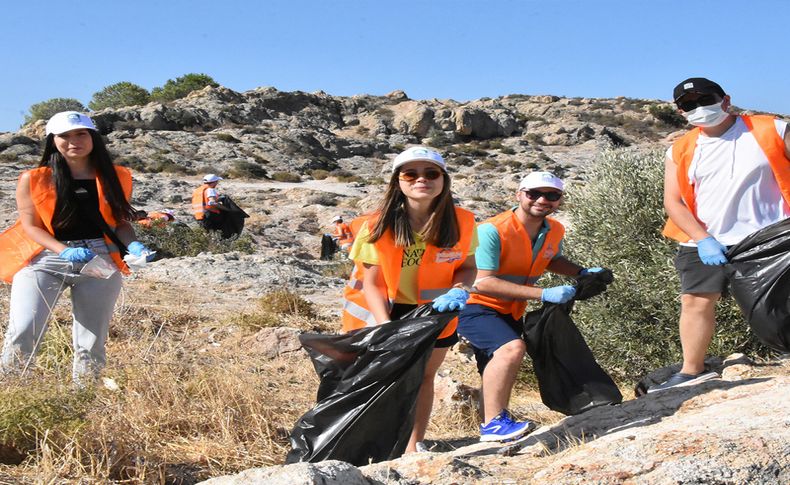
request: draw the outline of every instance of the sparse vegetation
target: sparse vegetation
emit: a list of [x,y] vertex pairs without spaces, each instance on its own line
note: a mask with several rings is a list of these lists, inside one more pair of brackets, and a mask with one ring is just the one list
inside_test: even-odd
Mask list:
[[659,105],[649,105],[648,112],[660,121],[667,125],[680,128],[687,125],[687,121],[678,113],[676,108],[672,105],[663,104]]
[[278,171],[272,174],[272,179],[281,182],[287,182],[292,183],[301,182],[301,178],[298,174],[291,172]]
[[326,179],[329,175],[329,171],[322,169],[315,169],[310,172],[310,175],[316,180],[322,180]]
[[191,226],[181,223],[174,223],[165,226],[139,227],[135,229],[139,240],[151,249],[156,250],[159,257],[195,256],[202,252],[206,252],[218,254],[234,251],[249,254],[254,251],[254,242],[248,234],[243,233],[237,237],[222,240],[220,233],[215,231],[206,231],[199,227]]
[[233,178],[246,178],[259,179],[267,177],[267,171],[262,167],[259,164],[245,160],[235,160],[228,172],[228,175]]

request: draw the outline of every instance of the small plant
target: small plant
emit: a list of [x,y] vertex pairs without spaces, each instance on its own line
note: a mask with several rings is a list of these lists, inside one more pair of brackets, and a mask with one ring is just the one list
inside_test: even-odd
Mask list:
[[316,180],[322,180],[326,179],[329,175],[329,171],[322,169],[315,169],[310,172],[310,175]]
[[332,262],[323,268],[321,272],[324,276],[345,279],[349,278],[354,266],[354,262],[347,259],[344,259]]
[[315,204],[325,206],[337,206],[338,202],[337,198],[334,194],[326,193],[321,193],[310,196],[307,200],[307,204]]
[[503,154],[509,155],[513,155],[517,152],[511,147],[507,146],[502,146],[504,147],[500,148],[500,152]]
[[263,295],[258,301],[258,305],[261,310],[282,315],[297,315],[312,318],[316,318],[316,313],[314,304],[306,300],[299,295],[288,290],[279,290]]
[[330,175],[336,177],[338,181],[346,183],[353,182],[366,183],[365,179],[348,171],[340,169],[331,171]]
[[301,182],[301,177],[297,174],[290,172],[279,171],[273,173],[272,176],[273,179],[280,182],[287,182],[292,183]]
[[233,178],[252,178],[254,179],[265,178],[267,174],[266,170],[258,164],[245,160],[238,160],[233,162],[232,167],[228,170],[228,175]]
[[214,133],[214,136],[219,140],[229,143],[241,143],[241,141],[231,134],[227,133]]

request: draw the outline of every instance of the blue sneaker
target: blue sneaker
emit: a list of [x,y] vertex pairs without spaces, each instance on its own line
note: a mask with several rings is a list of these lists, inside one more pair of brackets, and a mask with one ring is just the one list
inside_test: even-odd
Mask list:
[[519,422],[513,421],[509,412],[505,408],[500,414],[495,417],[488,423],[480,426],[480,442],[497,441],[503,441],[517,438],[531,431],[535,428],[535,424],[529,421]]

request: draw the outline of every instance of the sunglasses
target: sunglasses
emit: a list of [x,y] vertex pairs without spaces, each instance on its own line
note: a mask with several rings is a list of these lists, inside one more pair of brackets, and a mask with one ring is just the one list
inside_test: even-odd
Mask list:
[[546,192],[533,189],[528,190],[521,190],[529,199],[533,200],[537,200],[542,197],[549,201],[554,202],[558,201],[562,197],[563,193],[554,191]]
[[715,104],[721,101],[721,99],[718,95],[712,94],[708,94],[706,95],[702,95],[692,100],[680,100],[676,102],[678,108],[685,112],[689,112],[701,106],[707,106]]
[[409,182],[413,182],[422,177],[428,180],[435,180],[442,176],[443,172],[441,170],[429,168],[423,171],[411,170],[400,171],[398,176],[401,181]]

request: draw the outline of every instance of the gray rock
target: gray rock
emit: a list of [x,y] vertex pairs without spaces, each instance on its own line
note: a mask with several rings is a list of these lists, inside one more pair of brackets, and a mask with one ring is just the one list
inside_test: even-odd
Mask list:
[[301,463],[263,468],[251,469],[237,474],[213,478],[199,483],[206,485],[245,485],[249,484],[264,485],[371,485],[378,483],[365,477],[359,469],[347,463],[339,461],[325,461],[318,463]]

